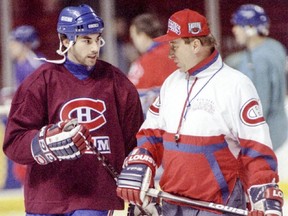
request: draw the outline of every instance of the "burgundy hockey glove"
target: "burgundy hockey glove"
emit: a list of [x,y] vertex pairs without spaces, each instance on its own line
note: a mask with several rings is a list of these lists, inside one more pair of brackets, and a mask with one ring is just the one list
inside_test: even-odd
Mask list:
[[41,128],[40,132],[34,137],[31,144],[31,148],[32,154],[37,163],[43,165],[59,160],[73,160],[81,157],[81,156],[85,151],[87,149],[92,148],[91,141],[91,136],[88,129],[78,123],[77,119],[66,119],[68,120],[58,122],[57,124],[45,126]]
[[150,203],[151,199],[150,197],[146,196],[146,193],[150,187],[154,187],[154,179],[156,167],[156,164],[151,156],[150,152],[143,148],[135,148],[129,155],[125,160],[123,165],[123,169],[118,178],[117,183],[117,195],[126,201],[135,204],[144,208]]
[[283,193],[282,192],[278,187],[278,185],[274,183],[269,183],[271,184],[256,185],[252,186],[248,189],[248,193],[251,205],[251,210],[248,215],[249,216],[282,216],[283,197]]

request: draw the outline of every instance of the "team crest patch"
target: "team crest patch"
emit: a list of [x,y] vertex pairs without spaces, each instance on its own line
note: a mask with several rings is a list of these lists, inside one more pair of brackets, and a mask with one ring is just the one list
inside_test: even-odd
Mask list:
[[160,100],[159,95],[150,106],[149,109],[149,111],[154,115],[159,115],[159,111],[161,104],[160,105]]
[[192,23],[188,23],[188,29],[189,33],[193,34],[197,34],[201,32],[201,23],[199,22],[194,22]]
[[263,116],[262,110],[259,104],[258,100],[254,99],[250,99],[252,100],[247,101],[241,109],[240,114],[240,118],[242,122],[246,125],[251,126],[256,126],[265,123],[265,119]]
[[199,110],[206,111],[206,112],[211,114],[215,113],[215,106],[214,102],[208,99],[202,98],[198,98],[200,99],[196,99],[191,105],[191,109],[195,111],[195,110]]
[[106,119],[104,115],[106,108],[105,102],[101,100],[97,100],[89,98],[79,98],[66,102],[68,103],[65,103],[60,112],[60,119],[63,120],[70,118],[77,118],[79,123],[83,124],[91,131],[98,129],[104,125],[106,124]]

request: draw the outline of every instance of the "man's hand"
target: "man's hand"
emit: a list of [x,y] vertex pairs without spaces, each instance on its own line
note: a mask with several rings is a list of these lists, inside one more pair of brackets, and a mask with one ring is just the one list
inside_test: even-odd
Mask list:
[[146,193],[150,187],[154,187],[154,179],[156,167],[156,164],[151,156],[150,152],[143,148],[135,148],[125,160],[124,162],[123,169],[118,178],[117,185],[117,195],[126,201],[145,208],[150,202],[151,198],[148,196],[146,196]]
[[277,184],[273,183],[269,183],[271,184],[256,185],[252,186],[248,189],[248,193],[251,205],[251,210],[248,215],[249,216],[282,216],[283,196],[283,192],[278,188]]
[[78,123],[77,119],[66,119],[68,120],[58,122],[57,124],[45,126],[41,128],[40,132],[34,137],[31,144],[31,148],[32,154],[37,163],[43,165],[59,160],[73,160],[81,157],[81,156],[85,151],[87,149],[92,148],[91,141],[91,136],[88,129]]

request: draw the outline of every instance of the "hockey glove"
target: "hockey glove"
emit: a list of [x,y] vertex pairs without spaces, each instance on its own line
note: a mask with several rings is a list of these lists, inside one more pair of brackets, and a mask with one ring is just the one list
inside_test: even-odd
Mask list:
[[275,183],[271,183],[269,184],[257,185],[251,186],[248,190],[248,195],[250,200],[251,206],[251,210],[248,215],[249,216],[282,216],[283,194],[282,192]]
[[150,152],[143,148],[135,148],[129,155],[125,160],[123,165],[123,169],[118,178],[117,183],[117,195],[126,201],[142,207],[144,208],[148,205],[151,200],[150,196],[146,196],[146,193],[150,187],[154,187],[154,179],[156,167],[156,164],[151,156]]
[[32,154],[37,163],[43,165],[59,160],[73,160],[81,157],[85,150],[92,147],[91,142],[91,136],[88,129],[78,123],[77,119],[66,119],[68,120],[58,122],[57,124],[45,126],[41,128],[40,132],[34,137],[31,144],[31,148]]

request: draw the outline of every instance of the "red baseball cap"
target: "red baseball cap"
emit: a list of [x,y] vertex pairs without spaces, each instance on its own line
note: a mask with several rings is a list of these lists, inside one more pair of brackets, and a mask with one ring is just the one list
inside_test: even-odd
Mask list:
[[210,30],[208,26],[206,18],[202,15],[195,11],[189,9],[185,9],[175,13],[169,18],[168,23],[168,29],[166,34],[162,36],[152,39],[157,42],[161,42],[170,41],[179,38],[185,37],[189,37],[206,36],[210,34]]

